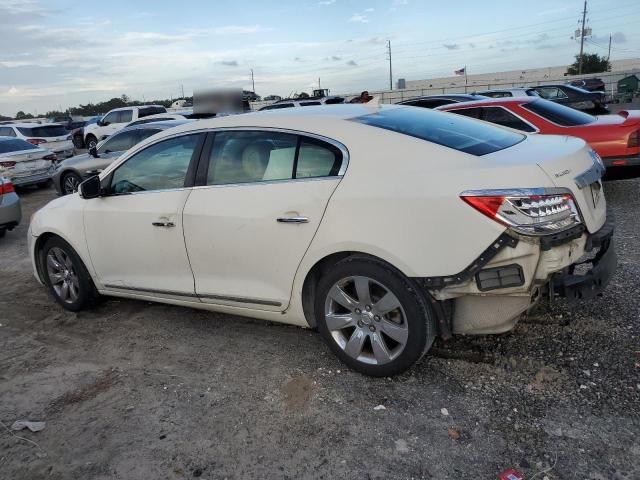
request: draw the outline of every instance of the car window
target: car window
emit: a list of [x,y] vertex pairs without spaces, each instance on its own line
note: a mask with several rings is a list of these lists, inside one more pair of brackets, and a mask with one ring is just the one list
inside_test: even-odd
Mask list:
[[0,136],[10,136],[14,137],[17,135],[16,134],[13,129],[14,128],[8,127],[0,127]]
[[300,145],[296,166],[295,178],[312,178],[332,176],[338,175],[342,162],[342,153],[338,148],[325,142],[308,139],[302,139]]
[[509,111],[504,108],[498,107],[484,107],[482,110],[482,115],[480,118],[485,121],[527,132],[532,132],[537,131],[533,127]]
[[552,100],[564,99],[568,98],[566,94],[563,91],[556,87],[540,87],[535,89],[541,97],[545,99]]
[[278,103],[280,104],[275,104],[266,106],[261,108],[260,110],[271,110],[292,107],[295,105],[292,103]]
[[306,102],[300,102],[300,106],[314,106],[321,105],[321,102],[317,101],[308,101]]
[[383,109],[377,112],[357,117],[350,120],[368,125],[415,137],[456,150],[479,156],[495,152],[512,146],[524,140],[526,136],[502,129],[458,115],[447,115],[442,112],[427,109],[399,108]]
[[105,153],[126,151],[138,142],[138,136],[139,138],[138,130],[128,131],[119,133],[110,137],[102,143],[98,149],[98,153]]
[[64,126],[60,125],[50,125],[48,126],[22,127],[17,127],[19,132],[23,135],[29,137],[54,137],[67,136],[68,133]]
[[482,115],[482,109],[478,107],[473,107],[475,108],[462,108],[453,110],[449,110],[449,112],[469,117],[473,118],[480,119]]
[[118,123],[119,113],[120,112],[110,112],[105,117],[104,116],[103,123]]
[[484,92],[480,93],[482,96],[494,98],[504,98],[511,97],[513,96],[512,92],[506,91],[486,91],[488,92]]
[[293,179],[293,169],[298,139],[296,135],[274,132],[246,132],[220,132],[216,134],[210,156],[207,180],[207,185],[215,185],[280,180]]
[[580,111],[546,100],[539,99],[522,105],[522,107],[556,124],[564,126],[570,126],[585,125],[595,121],[595,117]]
[[29,150],[38,149],[38,147],[27,142],[21,139],[7,139],[9,140],[0,141],[0,154],[12,152]]
[[116,124],[117,123],[127,123],[131,121],[132,120],[133,112],[132,110],[123,110],[116,113],[118,114],[118,115]]
[[422,100],[418,100],[411,102],[404,103],[405,105],[409,105],[414,106],[425,108],[435,108],[444,105],[455,103],[454,101],[445,99],[424,99]]
[[139,109],[138,112],[138,117],[141,118],[148,116],[157,114],[166,113],[166,108],[162,107],[159,107],[152,106],[148,107],[144,107]]
[[111,182],[110,192],[114,194],[122,194],[143,191],[152,191],[179,188],[183,187],[190,162],[197,153],[197,148],[204,134],[192,134],[173,138],[156,143],[133,155],[115,170]]

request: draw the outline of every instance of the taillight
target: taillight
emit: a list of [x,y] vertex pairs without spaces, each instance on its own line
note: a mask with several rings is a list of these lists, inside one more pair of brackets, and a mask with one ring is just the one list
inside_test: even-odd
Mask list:
[[557,190],[537,189],[527,190],[515,189],[513,190],[494,190],[466,191],[460,195],[461,199],[480,212],[492,219],[507,226],[516,232],[527,235],[544,235],[564,230],[580,223],[580,219],[574,198],[570,193]]
[[628,148],[635,148],[640,147],[640,130],[635,130],[637,131],[632,132],[629,137],[628,140],[628,145],[627,143]]
[[4,183],[0,183],[0,195],[10,193],[15,191],[13,184],[9,181],[5,181]]
[[55,154],[49,154],[41,158],[44,160],[52,161],[56,161],[57,159],[57,155]]
[[6,161],[4,162],[0,162],[0,166],[4,167],[5,168],[11,168],[15,166],[17,162],[13,161]]
[[46,143],[46,140],[42,139],[38,139],[30,138],[25,140],[28,142],[34,145],[38,145],[44,143]]

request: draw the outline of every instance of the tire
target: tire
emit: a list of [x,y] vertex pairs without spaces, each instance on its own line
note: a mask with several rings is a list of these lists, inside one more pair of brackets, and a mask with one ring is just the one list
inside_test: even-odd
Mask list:
[[60,185],[63,195],[68,195],[73,193],[77,191],[78,185],[82,182],[82,178],[76,173],[72,172],[70,172],[63,174],[60,181]]
[[91,148],[96,146],[98,142],[96,137],[94,135],[90,134],[86,137],[85,141],[85,145],[86,149],[91,149]]
[[435,317],[429,305],[410,280],[392,267],[380,261],[359,256],[353,256],[339,262],[320,279],[316,288],[315,308],[318,330],[329,347],[339,359],[351,368],[366,375],[379,377],[396,375],[406,370],[421,358],[431,346],[435,337]]
[[55,299],[66,310],[77,312],[95,304],[99,296],[91,277],[82,261],[73,248],[65,241],[59,237],[50,237],[39,252],[39,259],[44,282]]

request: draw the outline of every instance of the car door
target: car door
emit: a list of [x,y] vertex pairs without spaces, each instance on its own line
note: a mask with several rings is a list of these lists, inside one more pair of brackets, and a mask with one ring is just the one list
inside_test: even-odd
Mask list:
[[236,306],[246,308],[280,311],[288,307],[295,272],[319,225],[330,197],[341,180],[348,159],[346,149],[336,142],[298,133],[259,129],[218,131],[206,141],[211,147],[206,149],[198,169],[198,183],[186,203],[183,216],[185,240],[194,275],[197,294],[203,302]]
[[534,89],[542,98],[556,102],[556,103],[565,104],[569,103],[569,99],[567,95],[563,91],[556,87],[538,87]]
[[205,133],[193,133],[171,137],[152,144],[132,154],[103,179],[103,196],[86,201],[84,212],[85,233],[91,260],[100,282],[104,287],[132,292],[148,292],[155,295],[171,295],[194,296],[194,282],[185,247],[181,212],[191,190],[187,188],[192,182],[191,172],[200,153]]

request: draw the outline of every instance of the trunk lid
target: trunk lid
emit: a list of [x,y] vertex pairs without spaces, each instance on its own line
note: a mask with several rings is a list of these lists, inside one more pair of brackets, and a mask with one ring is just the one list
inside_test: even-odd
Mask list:
[[[591,148],[582,140],[577,138],[546,135],[537,135],[535,139],[536,147],[539,157],[536,163],[547,175],[556,187],[566,188],[572,192],[587,230],[592,233],[600,229],[606,220],[606,203],[600,179],[604,171],[604,167],[593,153]],[[529,137],[528,142],[534,139]]]

